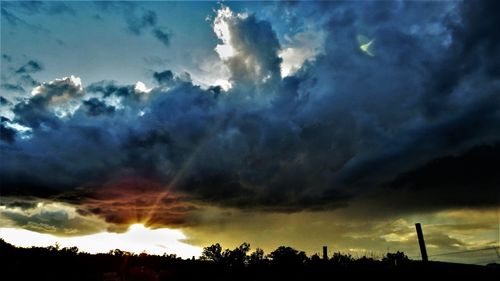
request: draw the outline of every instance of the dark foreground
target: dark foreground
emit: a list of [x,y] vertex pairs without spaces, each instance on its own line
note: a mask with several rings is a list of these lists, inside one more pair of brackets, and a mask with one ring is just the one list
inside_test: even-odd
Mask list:
[[79,252],[77,248],[67,248],[61,249],[57,247],[39,248],[17,248],[0,240],[0,279],[8,281],[13,280],[91,280],[124,281],[177,280],[340,280],[349,278],[349,280],[365,279],[370,280],[429,280],[435,278],[447,278],[444,280],[494,280],[500,276],[500,269],[498,265],[480,266],[433,262],[425,263],[409,260],[403,253],[389,254],[380,261],[364,257],[355,259],[347,255],[336,254],[327,261],[316,256],[306,257],[304,254],[287,247],[280,247],[268,256],[246,255],[246,252],[238,252],[239,247],[234,250],[204,252],[204,260],[184,260],[171,255],[157,256],[143,254],[135,255],[116,250],[106,254],[93,255]]

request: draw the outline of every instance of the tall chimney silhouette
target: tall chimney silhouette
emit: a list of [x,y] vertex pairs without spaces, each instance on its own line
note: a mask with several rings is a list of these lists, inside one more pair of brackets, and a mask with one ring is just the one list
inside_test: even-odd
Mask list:
[[327,246],[323,246],[323,258],[324,260],[328,260]]
[[422,260],[424,262],[428,262],[428,257],[425,244],[424,238],[421,225],[420,223],[416,223],[415,225],[420,249]]

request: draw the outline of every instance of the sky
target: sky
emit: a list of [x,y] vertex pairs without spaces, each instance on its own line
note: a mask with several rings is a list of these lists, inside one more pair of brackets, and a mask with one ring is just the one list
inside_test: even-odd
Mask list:
[[331,251],[378,257],[388,251],[404,251],[411,257],[420,258],[413,224],[421,222],[430,257],[444,253],[493,248],[488,254],[464,257],[459,261],[483,264],[498,260],[493,247],[499,247],[500,203],[498,164],[500,160],[500,37],[495,27],[500,26],[497,1],[418,1],[168,2],[123,2],[1,1],[0,168],[0,237],[19,246],[75,245],[88,252],[104,252],[117,247],[134,252],[175,253],[184,257],[199,256],[203,247],[219,242],[226,249],[247,242],[268,252],[284,244],[314,254],[326,244]]

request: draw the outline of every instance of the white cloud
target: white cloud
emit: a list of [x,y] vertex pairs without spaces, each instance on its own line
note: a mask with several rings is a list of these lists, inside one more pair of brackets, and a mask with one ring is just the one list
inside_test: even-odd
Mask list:
[[227,7],[222,6],[218,11],[213,23],[213,29],[220,42],[214,49],[230,74],[228,80],[223,77],[218,78],[222,80],[227,80],[230,84],[225,83],[220,86],[228,88],[238,85],[240,90],[246,94],[251,95],[262,92],[270,93],[272,88],[281,77],[279,67],[281,60],[278,56],[280,45],[275,32],[269,22],[257,19],[255,15],[251,15],[244,13],[234,13]]
[[298,70],[299,70],[306,61],[314,61],[316,57],[324,52],[325,33],[322,31],[316,31],[308,30],[295,34],[293,37],[285,36],[285,41],[279,55],[282,59],[281,68],[281,73],[282,77],[293,75]]
[[139,81],[135,84],[134,88],[135,92],[140,93],[148,93],[152,90],[151,88],[147,88],[145,84],[143,82]]
[[71,76],[53,80],[35,87],[31,92],[32,97],[38,96],[43,97],[46,101],[48,106],[50,106],[56,115],[61,118],[71,115],[79,108],[80,104],[79,100],[83,97],[85,93],[83,89],[82,83],[80,78],[72,75]]
[[31,91],[31,95],[33,96],[41,94],[42,95],[54,95],[50,91],[51,88],[57,87],[65,85],[72,86],[66,92],[60,93],[59,92],[58,96],[62,96],[73,95],[69,91],[80,94],[83,90],[81,79],[78,77],[72,75],[69,77],[65,77],[48,82],[40,85],[36,87]]
[[213,30],[217,36],[222,42],[222,44],[218,44],[215,48],[215,50],[219,55],[222,60],[226,60],[231,57],[235,55],[235,50],[231,43],[231,33],[229,27],[229,21],[233,20],[234,15],[232,11],[227,7],[223,7],[217,11],[217,15],[213,23]]
[[217,79],[214,83],[214,85],[219,86],[225,91],[227,91],[232,88],[232,85],[228,80],[224,79]]

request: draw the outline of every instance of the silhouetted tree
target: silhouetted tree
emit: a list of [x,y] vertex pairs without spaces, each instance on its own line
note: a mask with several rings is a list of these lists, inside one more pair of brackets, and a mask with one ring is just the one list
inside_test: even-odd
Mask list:
[[110,255],[117,256],[122,256],[123,254],[124,253],[120,250],[118,249],[114,249],[116,250],[111,250],[107,253]]
[[233,250],[226,249],[222,254],[222,259],[223,263],[229,266],[242,266],[244,265],[246,261],[247,253],[250,249],[250,244],[245,242]]
[[336,253],[335,252],[330,260],[333,264],[343,266],[347,266],[351,264],[353,262],[354,258],[349,254],[342,254],[339,252]]
[[314,254],[310,257],[308,261],[309,261],[309,264],[314,265],[318,265],[323,263],[324,262],[322,258],[316,253]]
[[290,247],[280,246],[275,251],[271,252],[269,256],[271,259],[273,264],[282,265],[303,265],[308,259],[304,251],[298,251]]
[[[414,279],[413,277],[424,279],[429,276],[445,275],[446,279],[495,280],[493,276],[499,276],[500,268],[492,266],[485,267],[473,265],[411,261],[401,252],[387,254],[382,261],[365,257],[354,259],[349,255],[335,254],[327,263],[317,255],[313,255],[310,259],[302,252],[289,247],[280,247],[268,255],[273,261],[267,260],[262,249],[257,249],[249,256],[250,245],[246,242],[232,250],[223,251],[218,243],[203,250],[203,259],[217,262],[211,262],[156,255],[133,254],[116,249],[106,254],[91,254],[79,252],[77,248],[66,248],[55,250],[55,247],[45,247],[17,248],[0,239],[0,248],[1,280],[12,280],[91,281],[114,280],[142,281],[149,280],[167,281],[186,280],[240,280],[244,281],[267,280],[319,280],[327,276],[339,279],[368,279],[378,275],[388,280]],[[406,266],[398,266],[407,262]],[[335,264],[346,265],[340,267]]]
[[220,262],[222,258],[222,248],[219,243],[217,243],[207,247],[204,247],[202,254],[200,258],[202,260],[207,260],[216,262]]
[[264,252],[262,249],[258,248],[256,248],[254,252],[249,256],[248,261],[250,265],[259,265],[263,264],[267,262],[267,260],[265,257]]
[[72,254],[76,255],[79,251],[78,247],[74,247],[76,246],[72,247],[66,247],[61,250],[63,253],[68,254]]
[[382,258],[382,261],[390,265],[395,266],[400,266],[408,263],[409,261],[408,257],[404,254],[404,252],[397,251],[396,253],[387,253],[387,255],[386,256]]

